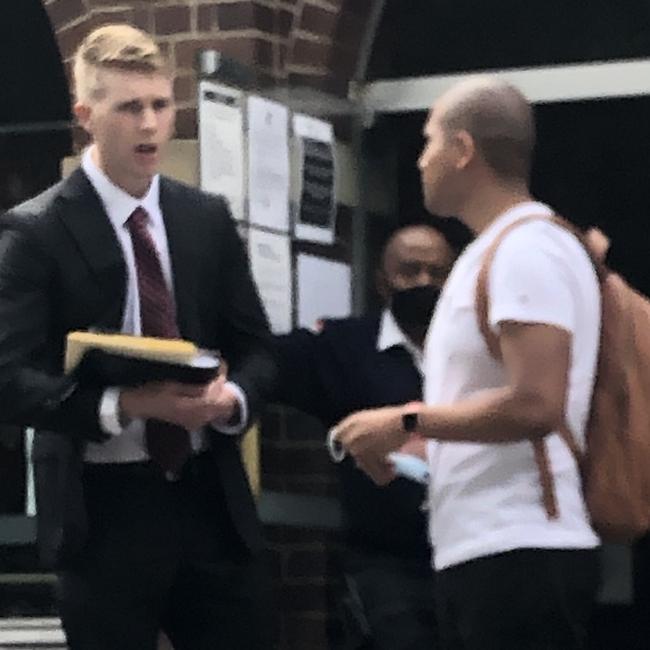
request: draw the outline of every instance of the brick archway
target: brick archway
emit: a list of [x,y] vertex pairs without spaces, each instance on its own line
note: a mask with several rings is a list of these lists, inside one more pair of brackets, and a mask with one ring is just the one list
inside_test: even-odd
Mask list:
[[56,33],[61,55],[69,72],[71,58],[78,43],[93,28],[109,22],[129,22],[156,35],[158,40],[169,52],[177,67],[176,93],[179,104],[177,132],[180,137],[196,137],[195,98],[196,81],[193,69],[196,51],[203,48],[213,48],[248,65],[252,65],[268,82],[287,83],[292,86],[308,86],[341,96],[346,95],[348,83],[354,74],[360,47],[374,0],[245,0],[220,2],[216,0],[70,0],[43,0]]

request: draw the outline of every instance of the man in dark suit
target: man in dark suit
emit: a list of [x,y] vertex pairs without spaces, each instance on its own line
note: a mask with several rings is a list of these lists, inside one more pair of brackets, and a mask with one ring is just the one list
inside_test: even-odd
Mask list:
[[[267,323],[248,269],[248,262],[224,201],[158,175],[157,167],[174,125],[173,77],[169,65],[150,36],[123,24],[94,30],[82,43],[75,58],[76,116],[94,141],[70,178],[5,214],[0,225],[0,398],[4,420],[37,428],[34,455],[39,507],[39,537],[44,557],[59,568],[62,620],[72,650],[154,650],[159,629],[164,629],[177,649],[268,649],[266,600],[268,584],[261,560],[262,539],[253,501],[239,455],[238,439],[270,386],[275,370]],[[91,328],[190,340],[204,348],[222,351],[231,373],[202,386],[165,382],[134,387],[92,387],[62,375],[66,332]]]
[[[276,398],[318,418],[328,427],[357,410],[421,400],[422,379],[420,365],[424,338],[441,287],[457,253],[440,231],[427,225],[401,227],[390,237],[383,252],[377,286],[385,306],[382,312],[364,317],[325,322],[319,334],[303,329],[277,339],[280,374]],[[403,477],[380,489],[348,459],[338,464],[346,546],[345,569],[351,600],[361,606],[356,613],[367,638],[363,647],[375,650],[431,650],[437,647],[430,551],[426,533],[426,519],[421,511],[425,496],[425,487]]]

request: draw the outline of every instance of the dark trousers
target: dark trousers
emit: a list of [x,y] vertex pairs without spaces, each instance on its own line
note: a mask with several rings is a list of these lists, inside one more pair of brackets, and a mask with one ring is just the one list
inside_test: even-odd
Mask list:
[[634,587],[634,601],[632,609],[632,624],[636,642],[632,647],[637,650],[646,650],[648,646],[650,637],[650,534],[645,535],[633,545]]
[[440,571],[437,575],[437,608],[443,650],[584,650],[589,621],[599,582],[598,550],[567,550],[523,549],[477,559]]
[[71,650],[156,650],[159,629],[164,630],[177,650],[269,650],[269,581],[262,557],[251,557],[234,531],[212,461],[207,453],[190,460],[180,480],[169,483],[152,463],[85,466],[84,485],[89,521],[89,538],[86,547],[76,560],[60,574],[60,607],[63,624]]
[[412,559],[377,553],[356,551],[348,555],[346,571],[351,609],[356,606],[359,610],[350,617],[359,627],[365,640],[355,646],[369,650],[436,650],[440,647],[437,638],[437,629],[435,617],[434,586],[433,570],[427,558]]

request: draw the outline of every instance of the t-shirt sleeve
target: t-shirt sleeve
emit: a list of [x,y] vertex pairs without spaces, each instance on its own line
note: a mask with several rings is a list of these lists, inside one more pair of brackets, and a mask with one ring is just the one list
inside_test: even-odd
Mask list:
[[[497,250],[489,275],[489,293],[490,299],[489,322],[491,328],[497,333],[501,322],[510,321],[553,325],[573,333],[575,328],[575,295],[572,291],[572,276],[569,266],[569,255],[578,243],[570,241],[574,238],[556,227],[539,224],[532,224],[514,231],[506,237]],[[560,232],[549,232],[549,228],[553,228]],[[583,262],[577,258],[576,263]]]

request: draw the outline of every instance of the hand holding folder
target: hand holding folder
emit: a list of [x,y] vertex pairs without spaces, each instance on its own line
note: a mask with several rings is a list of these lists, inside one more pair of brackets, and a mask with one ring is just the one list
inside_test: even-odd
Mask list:
[[151,382],[173,381],[182,383],[207,384],[220,373],[220,360],[215,353],[200,349],[189,341],[135,336],[74,331],[68,334],[66,342],[65,372],[74,374],[76,381],[87,387],[104,387],[109,386],[132,387]]

